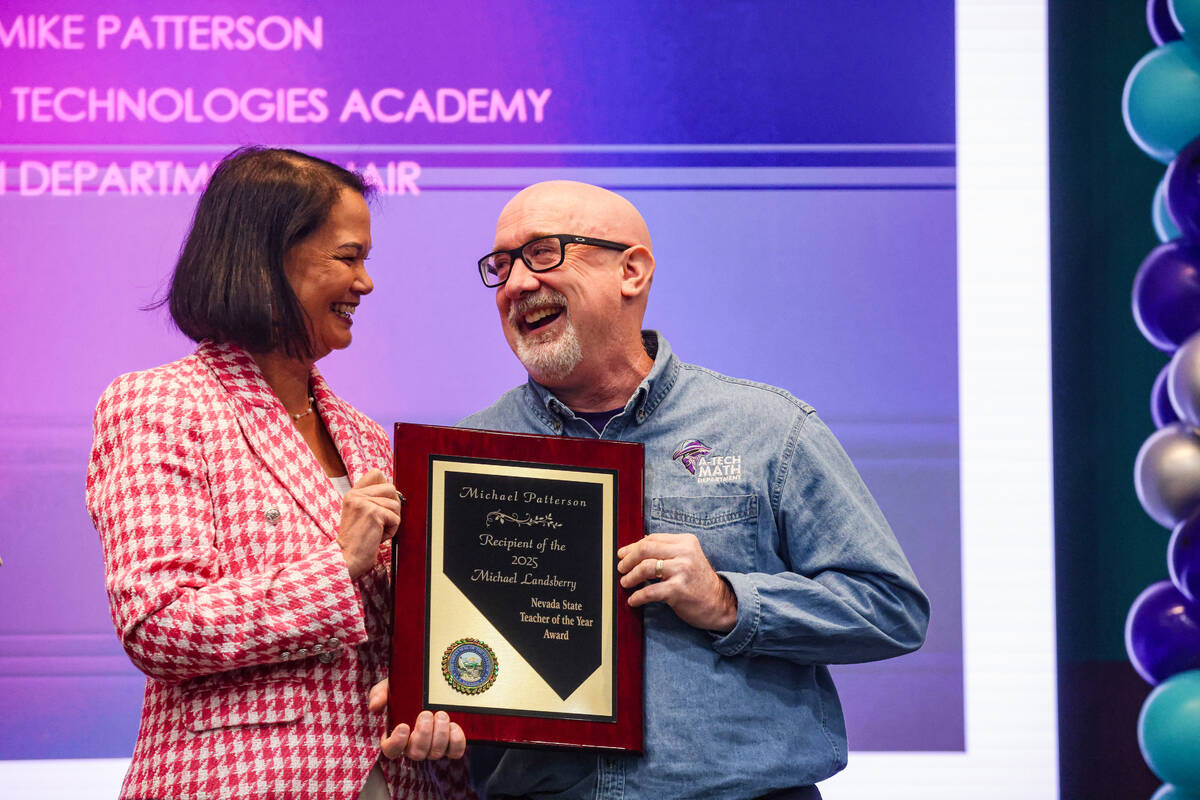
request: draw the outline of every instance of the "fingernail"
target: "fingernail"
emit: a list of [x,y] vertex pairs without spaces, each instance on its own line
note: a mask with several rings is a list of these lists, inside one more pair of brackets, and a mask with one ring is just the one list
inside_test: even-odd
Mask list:
[[436,714],[436,718],[440,721],[446,721],[449,719],[448,714],[444,711],[439,710]]

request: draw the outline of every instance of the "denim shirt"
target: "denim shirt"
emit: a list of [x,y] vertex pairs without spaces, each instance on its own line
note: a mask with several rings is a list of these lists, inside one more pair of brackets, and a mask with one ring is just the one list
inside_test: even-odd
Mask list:
[[[665,603],[644,606],[645,663],[644,692],[645,753],[634,756],[507,748],[487,783],[488,795],[579,798],[757,797],[773,790],[808,785],[831,776],[847,764],[846,732],[840,704],[826,664],[875,661],[915,650],[923,643],[930,606],[889,526],[841,446],[811,408],[779,388],[726,376],[677,360],[663,336],[649,330],[642,335],[655,365],[619,414],[608,422],[599,438],[643,443],[645,450],[645,533],[694,533],[713,568],[731,585],[739,605],[735,628],[722,636],[683,623]],[[475,428],[593,438],[598,434],[545,388],[531,380],[459,424]]]

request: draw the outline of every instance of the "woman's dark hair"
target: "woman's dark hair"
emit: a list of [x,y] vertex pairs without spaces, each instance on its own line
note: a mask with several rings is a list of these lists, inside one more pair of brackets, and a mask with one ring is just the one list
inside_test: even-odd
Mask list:
[[293,150],[244,147],[225,157],[217,166],[198,203],[191,226],[175,268],[166,299],[175,326],[196,342],[206,339],[234,343],[255,354],[279,349],[292,357],[309,358],[313,354],[305,315],[284,272],[284,254],[325,223],[342,189],[349,188],[367,198],[372,191],[360,176],[329,162]]

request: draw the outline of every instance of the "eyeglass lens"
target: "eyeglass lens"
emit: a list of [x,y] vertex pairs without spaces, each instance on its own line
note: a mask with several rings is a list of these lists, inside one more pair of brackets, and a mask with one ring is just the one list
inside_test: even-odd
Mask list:
[[[560,240],[552,236],[533,240],[522,247],[521,254],[534,271],[543,271],[551,269],[562,263],[563,248]],[[488,285],[498,285],[508,279],[512,264],[512,256],[509,252],[495,254],[485,259],[483,266]]]

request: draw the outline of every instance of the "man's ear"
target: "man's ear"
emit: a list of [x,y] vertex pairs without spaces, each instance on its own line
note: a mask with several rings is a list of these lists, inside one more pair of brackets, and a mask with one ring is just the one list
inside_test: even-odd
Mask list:
[[653,276],[655,264],[654,257],[651,251],[643,245],[637,245],[626,251],[622,267],[621,290],[624,297],[633,298],[648,292]]

